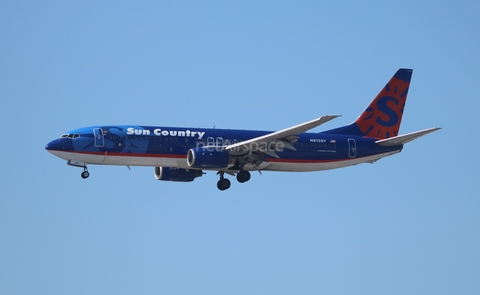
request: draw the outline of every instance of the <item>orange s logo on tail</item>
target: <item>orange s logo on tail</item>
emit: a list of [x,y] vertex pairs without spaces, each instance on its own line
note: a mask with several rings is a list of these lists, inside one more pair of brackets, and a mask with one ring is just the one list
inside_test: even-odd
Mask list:
[[412,69],[399,69],[386,85],[375,98],[368,107],[355,122],[365,137],[371,137],[384,139],[398,135],[412,74]]

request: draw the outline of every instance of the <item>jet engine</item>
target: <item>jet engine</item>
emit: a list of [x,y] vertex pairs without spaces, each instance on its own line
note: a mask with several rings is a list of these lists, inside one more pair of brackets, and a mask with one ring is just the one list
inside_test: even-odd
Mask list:
[[225,168],[229,165],[232,159],[228,152],[224,150],[220,150],[216,147],[201,147],[188,150],[187,155],[187,163],[189,167],[196,168],[207,168],[205,169]]
[[155,178],[158,180],[168,181],[185,182],[189,182],[193,181],[197,177],[202,176],[203,172],[200,170],[188,170],[180,168],[162,167],[155,167],[154,172]]

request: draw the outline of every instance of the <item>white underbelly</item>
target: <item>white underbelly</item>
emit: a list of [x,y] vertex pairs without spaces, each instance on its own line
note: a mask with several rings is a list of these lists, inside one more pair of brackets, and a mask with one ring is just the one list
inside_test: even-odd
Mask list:
[[271,163],[265,170],[275,171],[298,172],[303,172],[318,171],[334,169],[341,168],[349,166],[356,165],[363,163],[372,163],[384,157],[392,155],[401,152],[399,151],[390,152],[376,155],[366,157],[349,159],[336,161],[312,162],[304,162],[282,161],[282,159],[279,159]]

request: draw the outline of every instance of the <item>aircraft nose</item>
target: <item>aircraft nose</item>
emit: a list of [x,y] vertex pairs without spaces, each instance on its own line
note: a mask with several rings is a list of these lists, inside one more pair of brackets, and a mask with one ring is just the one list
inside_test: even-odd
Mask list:
[[52,141],[45,145],[45,148],[47,151],[62,150],[63,147],[60,140],[58,139],[56,139]]

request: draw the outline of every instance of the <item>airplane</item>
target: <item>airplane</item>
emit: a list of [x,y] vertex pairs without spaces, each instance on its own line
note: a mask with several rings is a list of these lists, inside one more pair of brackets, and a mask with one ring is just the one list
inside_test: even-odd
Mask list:
[[154,166],[154,175],[157,180],[182,182],[190,182],[203,175],[205,171],[216,171],[219,176],[217,188],[222,191],[230,188],[231,182],[224,174],[235,176],[239,183],[247,182],[251,177],[250,171],[277,171],[300,172],[328,170],[366,163],[373,163],[382,158],[396,154],[402,151],[404,144],[442,128],[431,128],[402,135],[398,135],[413,69],[399,69],[361,115],[352,124],[322,132],[306,132],[340,116],[328,115],[275,132],[267,131],[147,126],[135,125],[112,125],[85,127],[70,131],[48,143],[45,147],[47,151],[60,158],[66,160],[68,165],[84,168],[81,177],[85,179],[89,177],[87,165],[109,165],[132,166]]

